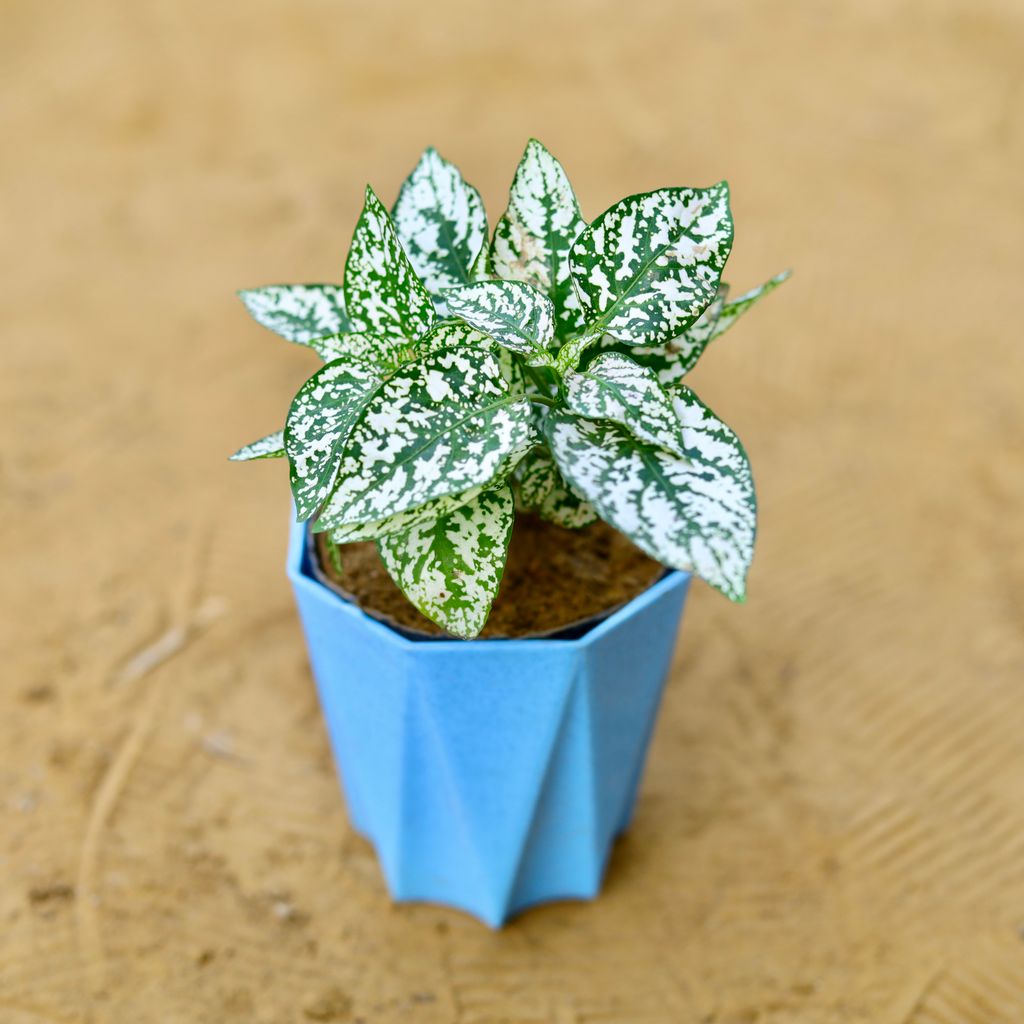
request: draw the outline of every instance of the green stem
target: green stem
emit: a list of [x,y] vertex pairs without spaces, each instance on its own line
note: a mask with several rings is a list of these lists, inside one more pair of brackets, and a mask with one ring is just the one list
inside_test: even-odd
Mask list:
[[551,407],[555,407],[559,404],[555,399],[540,395],[536,394],[526,396],[530,401],[542,404]]
[[340,546],[333,541],[329,534],[324,534],[325,544],[331,564],[338,576],[344,576],[344,571],[341,556]]

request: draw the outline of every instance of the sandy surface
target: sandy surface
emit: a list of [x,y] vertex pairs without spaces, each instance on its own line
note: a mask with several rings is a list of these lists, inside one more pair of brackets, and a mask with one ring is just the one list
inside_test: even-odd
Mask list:
[[[1016,1024],[1024,1018],[1024,544],[1024,346],[1021,331],[1024,14],[1019,3],[713,4],[580,2],[495,4],[250,3],[6,0],[0,33],[2,242],[0,751],[0,1020],[5,1024],[302,1024],[306,1021],[794,1024]],[[521,145],[534,133],[564,159],[590,216],[632,190],[730,177],[740,230],[728,278],[742,289],[791,264],[797,276],[710,354],[693,383],[748,442],[759,484],[763,523],[748,605],[735,609],[704,586],[694,589],[634,829],[617,849],[600,902],[537,909],[496,935],[453,911],[389,905],[370,848],[348,830],[282,566],[288,501],[282,465],[230,466],[226,453],[280,424],[289,397],[316,362],[248,321],[232,289],[276,281],[336,280],[367,179],[388,198],[427,142],[459,162],[498,215]]]

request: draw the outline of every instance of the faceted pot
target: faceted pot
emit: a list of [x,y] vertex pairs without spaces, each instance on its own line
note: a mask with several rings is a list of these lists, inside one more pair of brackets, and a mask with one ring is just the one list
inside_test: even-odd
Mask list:
[[287,565],[332,746],[354,828],[374,844],[393,900],[441,903],[469,912],[494,928],[525,907],[546,901],[595,898],[599,890],[613,840],[629,823],[691,576],[672,571],[636,598],[574,638],[460,640],[412,638],[372,618],[314,577],[305,524],[293,524]]

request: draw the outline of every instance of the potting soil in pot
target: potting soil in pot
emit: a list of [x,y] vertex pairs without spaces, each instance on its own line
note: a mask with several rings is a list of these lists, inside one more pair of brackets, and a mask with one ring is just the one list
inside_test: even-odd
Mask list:
[[[666,571],[615,530],[601,521],[579,530],[564,529],[531,515],[520,514],[516,520],[502,584],[481,637],[518,637],[547,634],[617,608],[643,592]],[[326,554],[321,535],[317,536],[317,547],[321,569],[333,583],[374,616],[412,630],[437,636],[444,632],[414,609],[391,579],[383,565],[373,542],[357,543],[341,546],[343,572],[339,574]]]

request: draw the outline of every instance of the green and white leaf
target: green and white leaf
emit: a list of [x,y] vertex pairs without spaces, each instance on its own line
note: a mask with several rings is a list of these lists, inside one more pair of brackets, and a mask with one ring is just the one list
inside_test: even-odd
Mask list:
[[464,181],[458,168],[442,158],[432,146],[426,150],[415,168],[403,184],[392,212],[392,219],[399,239],[415,271],[436,301],[446,289],[470,283],[475,259],[487,246],[487,221],[483,203],[477,190]]
[[653,371],[662,385],[668,387],[680,381],[696,364],[713,337],[714,326],[722,312],[728,292],[728,284],[719,285],[719,293],[697,321],[679,335],[664,344],[653,346],[631,345],[620,341],[607,334],[601,347],[605,350],[624,354]]
[[486,489],[491,489],[510,474],[501,473],[493,480],[463,492],[434,499],[409,510],[371,522],[343,524],[327,529],[319,519],[313,526],[314,532],[327,532],[336,543],[341,544],[380,539],[390,534],[402,532],[445,516],[475,498]]
[[275,285],[240,291],[239,295],[251,315],[258,323],[291,342],[312,348],[326,359],[333,358],[333,349],[325,340],[330,336],[349,330],[349,321],[345,311],[341,286],[330,284],[311,284],[307,285]]
[[475,259],[470,271],[470,281],[473,283],[485,281],[491,279],[494,275],[490,259],[490,251],[488,245],[484,243]]
[[731,248],[734,233],[726,181],[709,188],[669,188],[630,197],[609,208],[582,233],[572,248],[570,258],[571,274],[588,315],[589,328],[602,327],[620,340],[630,344],[653,345],[665,343],[695,323],[715,297],[723,268]]
[[513,465],[538,439],[528,400],[514,390],[504,375],[492,342],[466,326],[464,343],[440,350],[400,367],[371,397],[348,436],[337,485],[320,515],[325,527],[332,528],[344,524],[373,522],[447,495],[455,494],[491,480],[508,465]]
[[731,327],[741,316],[763,297],[771,292],[790,277],[791,271],[787,270],[775,276],[761,286],[755,288],[734,300],[725,304],[720,315],[713,326],[709,341],[718,337]]
[[389,372],[402,363],[416,357],[419,349],[420,342],[397,343],[393,340],[365,333],[349,331],[320,340],[322,354],[327,362],[341,358],[366,362],[385,372]]
[[542,518],[564,528],[577,529],[590,525],[599,518],[593,506],[574,491],[561,474],[549,450],[545,447],[538,447],[531,450],[522,460],[517,468],[517,476],[520,500],[523,508],[538,515]]
[[305,382],[294,397],[286,420],[284,443],[290,464],[290,480],[298,521],[304,521],[314,516],[329,494],[337,476],[341,453],[351,428],[366,404],[384,379],[370,364],[349,358],[341,358],[327,364]]
[[396,583],[420,612],[455,636],[467,639],[477,636],[484,626],[501,581],[514,521],[514,500],[511,488],[506,486],[490,489],[444,516],[401,533],[392,534],[378,541],[378,548],[385,566]]
[[582,309],[571,280],[569,265],[569,249],[586,225],[573,190],[561,165],[539,141],[530,140],[518,167],[511,188],[508,208],[496,226],[491,248],[491,262],[494,274],[504,280],[524,282],[545,293],[553,302],[556,330],[559,337],[566,337],[580,329],[583,323]]
[[451,319],[446,319],[438,322],[413,348],[411,358],[418,358],[443,349],[463,345],[492,352],[498,359],[502,372],[512,391],[518,394],[526,394],[526,376],[523,364],[507,349],[497,346],[489,337],[462,321]]
[[676,397],[677,413],[683,423],[684,458],[637,440],[622,427],[611,422],[587,420],[565,411],[555,411],[547,418],[547,434],[557,462],[568,481],[592,502],[601,516],[658,561],[671,567],[695,572],[732,600],[742,601],[756,533],[756,499],[747,457],[736,435],[686,388],[679,386]]
[[555,357],[547,349],[554,339],[553,305],[547,297],[529,285],[512,281],[494,281],[474,284],[447,292],[446,299],[450,313],[481,331],[507,349],[525,356],[528,365],[535,366],[553,365]]
[[478,497],[485,490],[493,490],[506,484],[521,464],[540,448],[533,448],[518,464],[508,464],[488,482],[458,493],[437,498],[409,510],[368,523],[343,524],[327,530],[319,520],[313,524],[313,532],[327,532],[336,543],[340,544],[379,539],[394,533],[402,532],[443,517]]
[[638,365],[626,356],[616,353],[603,353],[592,361],[585,371],[570,371],[564,378],[567,407],[582,416],[592,419],[607,419],[621,424],[639,439],[682,455],[682,425],[676,413],[672,399],[660,384],[654,372]]
[[228,458],[233,461],[250,461],[263,459],[284,457],[285,453],[283,438],[283,430],[279,430],[247,445],[239,449]]
[[344,282],[345,305],[353,332],[380,337],[383,348],[400,347],[416,340],[429,330],[435,319],[434,308],[429,295],[401,245],[387,211],[368,186],[364,208],[356,227],[346,263]]
[[558,351],[554,366],[560,377],[564,376],[567,372],[576,368],[585,352],[606,337],[600,330],[594,332],[576,336],[566,341]]

